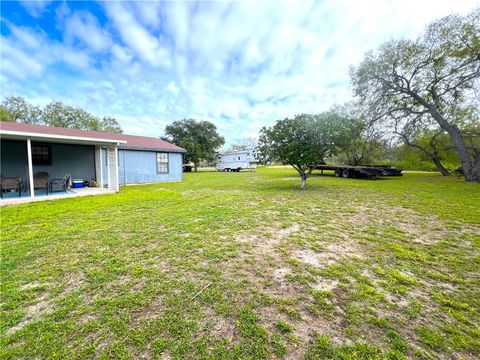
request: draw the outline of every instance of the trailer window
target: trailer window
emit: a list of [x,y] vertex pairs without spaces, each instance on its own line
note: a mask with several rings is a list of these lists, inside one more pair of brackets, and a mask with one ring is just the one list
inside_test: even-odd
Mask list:
[[156,153],[156,164],[157,174],[168,173],[169,171],[169,154],[167,153]]

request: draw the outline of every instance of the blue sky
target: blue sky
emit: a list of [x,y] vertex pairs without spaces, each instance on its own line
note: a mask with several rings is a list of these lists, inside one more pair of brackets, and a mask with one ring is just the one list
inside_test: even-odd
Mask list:
[[96,115],[117,117],[126,133],[155,136],[161,136],[167,123],[184,118],[206,119],[214,122],[229,144],[256,135],[262,126],[271,124],[277,119],[304,112],[319,112],[350,99],[349,68],[361,61],[364,53],[391,38],[415,38],[432,19],[455,13],[466,13],[479,4],[478,0],[392,0],[338,1],[325,1],[165,2],[61,2],[41,1],[1,2],[0,82],[2,98],[11,95],[21,96],[38,105],[45,105],[53,99],[84,108]]

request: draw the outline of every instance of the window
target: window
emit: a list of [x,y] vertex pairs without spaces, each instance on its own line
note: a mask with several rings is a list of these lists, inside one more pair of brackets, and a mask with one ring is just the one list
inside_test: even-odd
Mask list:
[[32,161],[33,165],[51,165],[51,149],[50,145],[40,145],[32,144]]
[[156,162],[157,174],[168,173],[169,171],[169,154],[167,153],[156,153]]
[[241,159],[239,155],[238,158],[239,161]]

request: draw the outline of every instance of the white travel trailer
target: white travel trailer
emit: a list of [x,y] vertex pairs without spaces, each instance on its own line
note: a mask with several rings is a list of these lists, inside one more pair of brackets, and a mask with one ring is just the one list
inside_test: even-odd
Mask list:
[[254,149],[248,150],[227,152],[222,154],[216,154],[216,169],[219,171],[233,171],[237,172],[244,169],[253,170],[256,168],[258,161]]

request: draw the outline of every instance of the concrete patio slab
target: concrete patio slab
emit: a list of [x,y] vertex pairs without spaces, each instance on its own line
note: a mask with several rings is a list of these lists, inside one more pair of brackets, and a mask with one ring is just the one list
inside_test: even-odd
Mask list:
[[104,188],[91,188],[88,187],[84,188],[69,189],[67,193],[61,192],[57,192],[46,195],[37,195],[33,198],[28,195],[26,196],[22,195],[22,197],[11,197],[0,199],[0,206],[10,205],[42,201],[55,200],[83,196],[85,196],[111,194],[115,193],[115,191]]

